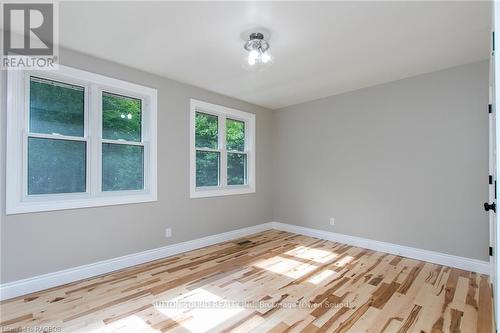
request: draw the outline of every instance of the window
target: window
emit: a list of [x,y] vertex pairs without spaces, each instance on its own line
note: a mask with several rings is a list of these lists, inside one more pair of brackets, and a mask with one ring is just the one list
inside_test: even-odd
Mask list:
[[59,70],[49,71],[12,71],[8,73],[7,143],[7,214],[143,202],[156,200],[156,90],[130,83],[59,65]]
[[255,192],[255,115],[253,114],[191,99],[191,113],[190,117],[191,135],[191,188],[190,193],[192,198],[251,193]]
[[114,94],[107,92],[102,92],[102,131],[103,135],[102,146],[102,191],[113,191],[140,190],[144,189],[144,144],[142,140],[141,126],[142,120],[142,103],[140,99]]

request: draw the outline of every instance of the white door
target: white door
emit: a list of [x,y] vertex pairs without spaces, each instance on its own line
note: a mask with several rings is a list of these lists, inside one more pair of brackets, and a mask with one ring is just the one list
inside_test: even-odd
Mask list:
[[[497,192],[497,175],[500,174],[497,169],[500,164],[498,160],[500,156],[499,150],[500,144],[497,144],[497,138],[496,134],[500,129],[500,122],[496,115],[497,106],[500,106],[500,82],[495,82],[500,79],[500,57],[495,57],[495,45],[500,45],[499,33],[492,33],[492,41],[490,63],[490,79],[489,136],[489,169],[490,174],[489,197],[489,202],[485,204],[485,209],[489,210],[490,228],[490,262],[492,266],[491,275],[491,281],[493,285],[496,324],[497,328],[500,320],[500,296],[498,290],[500,283],[500,261],[497,254],[499,249],[497,245],[500,238],[500,228],[497,228],[497,215],[495,211]],[[495,31],[500,32],[500,4],[494,0],[493,29]]]

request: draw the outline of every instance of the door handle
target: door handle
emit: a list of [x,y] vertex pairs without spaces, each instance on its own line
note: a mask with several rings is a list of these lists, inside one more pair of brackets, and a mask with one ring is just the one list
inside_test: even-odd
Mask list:
[[485,204],[484,202],[484,207],[485,211],[493,210],[491,211],[496,212],[496,204],[494,203],[489,204],[487,201]]

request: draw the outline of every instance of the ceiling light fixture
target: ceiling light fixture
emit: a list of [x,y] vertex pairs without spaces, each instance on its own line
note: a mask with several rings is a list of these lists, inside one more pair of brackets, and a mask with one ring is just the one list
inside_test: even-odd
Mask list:
[[264,35],[259,32],[255,33],[250,33],[249,40],[245,43],[244,47],[247,52],[248,50],[248,65],[252,66],[271,63],[272,57],[268,51],[270,46],[268,42],[264,39]]

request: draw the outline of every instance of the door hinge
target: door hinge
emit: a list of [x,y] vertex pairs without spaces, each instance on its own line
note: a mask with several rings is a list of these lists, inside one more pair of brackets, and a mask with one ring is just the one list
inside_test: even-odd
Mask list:
[[488,113],[491,114],[492,112],[492,104],[488,104]]
[[493,247],[490,246],[489,249],[489,256],[493,256]]
[[493,30],[492,35],[492,50],[494,53],[495,49],[495,33]]
[[493,176],[491,175],[489,175],[489,184],[492,185],[493,183]]

